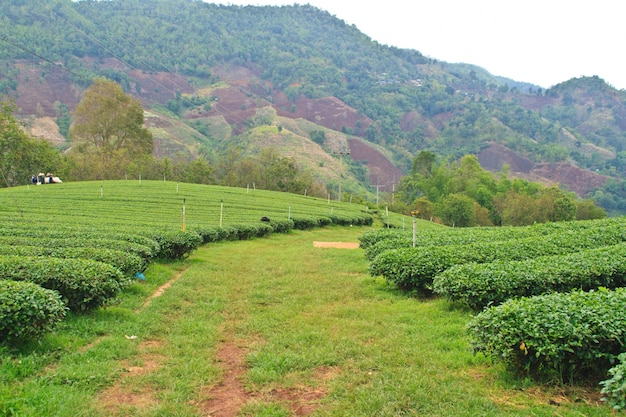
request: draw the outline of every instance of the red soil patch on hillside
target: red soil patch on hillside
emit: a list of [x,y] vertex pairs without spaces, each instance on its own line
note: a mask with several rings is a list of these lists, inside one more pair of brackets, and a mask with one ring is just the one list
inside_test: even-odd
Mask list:
[[510,165],[510,173],[513,177],[517,177],[550,185],[561,185],[566,187],[570,191],[574,192],[580,196],[584,196],[595,188],[603,187],[608,177],[585,170],[579,168],[567,163],[543,163],[537,164],[532,161],[517,154],[504,146],[497,144],[492,144],[478,154],[478,159],[482,167],[488,170],[495,172],[500,171],[503,165],[507,164]]
[[366,161],[366,165],[369,170],[371,184],[375,186],[379,185],[379,191],[386,192],[391,192],[394,188],[394,184],[398,184],[400,178],[404,175],[401,170],[389,161],[390,160],[374,147],[369,145],[363,141],[356,139],[349,139],[348,142],[352,159],[356,161]]

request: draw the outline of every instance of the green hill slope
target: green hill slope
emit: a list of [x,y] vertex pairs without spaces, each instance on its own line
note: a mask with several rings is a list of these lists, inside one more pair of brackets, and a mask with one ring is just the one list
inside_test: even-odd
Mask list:
[[[3,18],[0,60],[7,69],[0,78],[0,92],[15,99],[23,116],[58,118],[74,107],[92,76],[106,76],[117,81],[130,93],[137,96],[148,109],[159,156],[181,154],[192,158],[226,146],[233,137],[256,137],[254,120],[264,108],[272,108],[276,116],[260,124],[270,126],[286,124],[282,118],[307,120],[316,125],[348,136],[353,135],[384,148],[394,170],[368,166],[365,181],[352,173],[347,174],[364,187],[383,184],[389,192],[400,173],[409,171],[411,158],[422,148],[453,158],[469,153],[479,154],[494,144],[505,147],[508,155],[491,161],[494,170],[516,158],[526,158],[534,168],[512,174],[548,183],[558,183],[570,188],[584,182],[578,193],[587,195],[604,186],[609,176],[621,181],[626,175],[622,154],[626,145],[626,92],[616,90],[595,76],[570,80],[544,91],[528,83],[495,77],[484,69],[467,64],[450,64],[423,56],[420,52],[379,45],[354,27],[313,6],[253,7],[226,6],[186,0],[132,0],[103,2],[56,0],[50,2],[11,0],[0,5]],[[621,191],[607,185],[602,191],[612,195],[617,205],[624,203]],[[338,150],[324,148],[329,155]],[[307,159],[305,150],[297,158]]]

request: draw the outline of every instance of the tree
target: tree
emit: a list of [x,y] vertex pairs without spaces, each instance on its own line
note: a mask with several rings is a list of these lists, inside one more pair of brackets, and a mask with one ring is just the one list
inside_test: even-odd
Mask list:
[[72,143],[72,151],[84,154],[90,157],[84,158],[83,163],[96,163],[103,172],[99,176],[106,178],[114,178],[122,173],[128,163],[152,154],[153,148],[153,137],[149,130],[144,127],[144,114],[143,109],[139,101],[124,93],[120,85],[113,81],[98,77],[87,90],[74,112],[74,120],[70,132],[70,139]]
[[476,212],[475,208],[476,202],[471,198],[465,195],[458,193],[450,194],[445,197],[435,206],[436,210],[436,214],[446,225],[460,227],[469,227],[475,225],[475,216]]
[[607,217],[607,213],[603,208],[599,207],[594,204],[593,200],[588,199],[584,199],[576,204],[576,220],[580,220],[601,219]]
[[19,122],[13,115],[15,107],[12,103],[0,102],[0,173],[2,177],[0,181],[1,187],[9,187],[28,183],[32,175],[42,172],[58,172],[61,159],[59,153],[49,142],[30,137],[22,128]]

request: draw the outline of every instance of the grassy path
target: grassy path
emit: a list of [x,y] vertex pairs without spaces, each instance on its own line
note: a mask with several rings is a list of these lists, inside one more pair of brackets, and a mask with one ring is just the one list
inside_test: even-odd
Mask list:
[[[243,242],[228,242],[204,246],[183,263],[151,266],[147,274],[149,283],[135,288],[120,305],[86,318],[75,318],[56,337],[62,339],[66,331],[81,334],[74,353],[61,355],[40,365],[13,387],[13,395],[29,397],[20,410],[37,410],[13,415],[158,416],[588,416],[612,415],[608,407],[596,405],[583,390],[557,388],[548,390],[507,378],[501,369],[472,354],[464,330],[471,314],[440,300],[417,300],[397,292],[379,279],[370,278],[361,249],[314,248],[313,242],[356,242],[364,228],[331,228],[305,232],[296,232]],[[65,341],[65,350],[71,350],[71,343]],[[158,296],[149,298],[161,286]]]

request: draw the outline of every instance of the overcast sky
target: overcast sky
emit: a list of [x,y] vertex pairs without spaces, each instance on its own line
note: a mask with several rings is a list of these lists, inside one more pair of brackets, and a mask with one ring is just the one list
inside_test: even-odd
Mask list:
[[626,40],[626,16],[623,12],[621,2],[614,0],[575,1],[569,0],[431,0],[427,1],[397,0],[241,0],[225,1],[205,0],[214,3],[238,5],[274,5],[309,4],[325,10],[350,24],[354,24],[360,31],[382,44],[404,48],[416,49],[426,56],[451,63],[462,62],[478,65],[493,74],[535,84],[546,88],[575,77],[597,75],[618,89],[626,89],[626,56],[623,51]]

